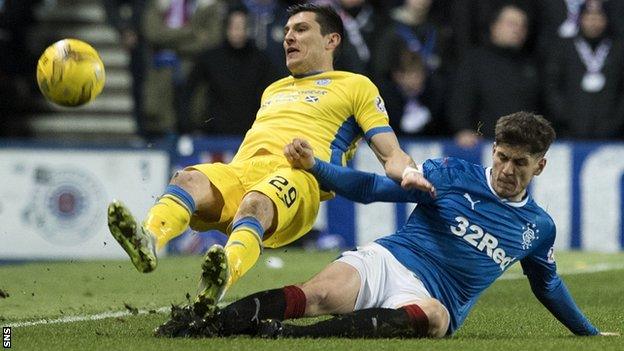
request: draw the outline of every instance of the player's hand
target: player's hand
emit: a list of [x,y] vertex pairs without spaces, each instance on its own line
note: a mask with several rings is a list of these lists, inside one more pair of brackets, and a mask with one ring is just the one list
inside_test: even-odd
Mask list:
[[308,141],[304,139],[299,138],[295,138],[292,142],[286,145],[284,149],[284,154],[287,159],[291,165],[293,167],[307,170],[311,168],[315,165],[314,153],[312,148]]
[[616,336],[620,336],[620,333],[616,332],[600,332],[599,336],[606,336],[611,337]]
[[434,186],[426,179],[422,173],[413,168],[409,167],[403,173],[401,185],[404,189],[417,189],[421,191],[429,193],[432,198],[436,198],[436,190]]

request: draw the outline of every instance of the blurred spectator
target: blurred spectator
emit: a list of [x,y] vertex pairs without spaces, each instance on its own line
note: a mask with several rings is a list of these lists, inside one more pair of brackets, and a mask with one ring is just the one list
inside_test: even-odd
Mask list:
[[234,135],[244,135],[251,125],[260,104],[260,100],[263,90],[273,81],[277,78],[275,70],[266,55],[255,47],[248,37],[248,18],[247,11],[242,7],[233,7],[229,12],[225,22],[226,34],[226,39],[221,46],[204,52],[198,59],[189,79],[189,88],[192,94],[201,83],[207,84],[204,98],[198,100],[206,104],[199,109],[200,118],[195,118],[202,121],[197,128],[185,128],[189,130],[198,129],[207,134]]
[[605,9],[609,21],[610,27],[613,31],[614,36],[620,40],[624,40],[624,1],[620,0],[612,0],[605,3]]
[[460,60],[470,49],[488,44],[490,41],[490,27],[493,16],[496,16],[500,8],[506,5],[513,5],[522,9],[527,15],[531,24],[536,12],[535,2],[552,3],[561,0],[549,0],[545,1],[535,0],[518,0],[514,1],[508,0],[453,0],[453,5],[450,12],[451,24],[453,31],[454,53]]
[[145,52],[146,48],[143,36],[141,32],[141,15],[143,14],[146,0],[104,0],[104,7],[106,12],[107,20],[118,32],[120,42],[127,51],[130,57],[129,68],[132,78],[132,94],[134,105],[133,113],[138,127],[139,134],[144,135],[144,121],[142,115],[142,88],[145,72]]
[[[381,85],[385,81],[396,80],[396,63],[399,62],[403,51],[407,50],[419,55],[425,64],[426,79],[421,97],[434,115],[435,125],[438,127],[439,117],[443,115],[443,109],[438,107],[438,97],[445,95],[447,89],[448,73],[442,62],[448,61],[448,46],[451,32],[433,22],[430,18],[431,0],[404,0],[402,6],[395,8],[391,11],[392,24],[382,33],[373,62],[375,80]],[[427,128],[426,134],[436,133],[431,128]],[[384,99],[394,99],[386,94]]]
[[187,75],[197,54],[207,49],[218,45],[222,39],[223,16],[225,15],[225,2],[214,0],[147,0],[143,22],[143,32],[149,48],[147,73],[144,85],[144,100],[145,132],[150,138],[165,134],[177,133],[178,113],[182,106]]
[[490,26],[490,43],[468,52],[457,69],[456,76],[448,108],[448,117],[452,128],[456,133],[456,141],[463,147],[473,147],[480,139],[479,133],[487,137],[493,137],[496,118],[520,110],[535,110],[538,105],[539,95],[538,76],[536,67],[522,50],[527,36],[528,20],[526,13],[521,9],[512,5],[506,5],[499,10]]
[[429,18],[435,23],[442,26],[450,28],[452,23],[450,17],[452,9],[455,4],[455,0],[436,0],[432,1],[431,8],[429,12]]
[[565,40],[560,47],[552,50],[546,71],[546,87],[547,106],[550,114],[558,126],[558,134],[565,137],[582,138],[622,138],[624,134],[624,49],[621,42],[613,39],[602,2],[594,0],[589,0],[581,7],[580,18],[580,33],[574,38]]
[[427,69],[425,62],[419,54],[404,49],[392,65],[391,79],[380,84],[381,93],[384,98],[386,108],[390,117],[390,125],[397,134],[401,136],[426,135],[437,135],[441,133],[442,124],[440,120],[442,99],[434,94],[435,92],[426,89]]
[[405,0],[403,5],[392,10],[391,15],[394,22],[381,36],[373,65],[376,77],[385,77],[390,70],[393,57],[404,48],[418,54],[424,59],[428,72],[436,71],[441,66],[441,58],[445,50],[444,43],[448,43],[448,36],[441,32],[438,27],[428,18],[432,0]]
[[585,3],[585,0],[557,0],[553,1],[538,1],[539,12],[540,16],[540,26],[542,33],[549,37],[555,36],[561,38],[571,38],[576,36],[578,32],[578,23],[581,6]]
[[28,32],[34,21],[33,16],[33,7],[39,1],[33,0],[0,0],[0,125],[0,136],[27,136],[27,121],[25,117],[32,102],[30,97],[34,87],[35,77],[36,58],[29,51],[27,46],[28,42],[26,38]]
[[578,28],[580,9],[586,0],[550,0],[548,1],[537,1],[539,37],[538,42],[538,47],[539,53],[542,58],[547,57],[551,47],[559,47],[561,39],[572,38],[576,36],[578,32]]
[[241,0],[249,12],[249,24],[251,31],[251,37],[254,41],[256,46],[268,56],[272,64],[278,71],[278,76],[283,77],[290,75],[285,65],[285,56],[283,48],[284,26],[288,20],[286,9],[293,1],[288,2],[275,0]]
[[345,36],[343,40],[341,51],[335,62],[335,68],[338,70],[344,70],[363,74],[370,76],[372,72],[371,61],[376,50],[380,35],[379,33],[385,31],[392,20],[387,15],[371,5],[367,0],[337,0],[334,5],[338,13],[343,20]]

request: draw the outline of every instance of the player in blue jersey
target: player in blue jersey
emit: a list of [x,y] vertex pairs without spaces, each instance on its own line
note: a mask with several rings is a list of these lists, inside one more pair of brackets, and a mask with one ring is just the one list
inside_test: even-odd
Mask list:
[[[175,328],[175,318],[156,330],[159,335],[219,335],[246,334],[278,337],[441,337],[453,334],[462,324],[480,294],[513,264],[519,261],[536,297],[554,316],[576,335],[606,335],[589,322],[576,305],[557,273],[553,252],[555,225],[552,219],[526,192],[532,177],[539,175],[546,165],[545,154],[555,137],[554,129],[543,117],[525,112],[519,112],[499,119],[496,125],[492,167],[487,168],[454,158],[427,160],[417,169],[408,167],[404,172],[401,185],[387,177],[337,166],[314,158],[312,149],[306,141],[297,138],[285,148],[285,155],[293,166],[311,171],[324,189],[330,189],[354,201],[366,203],[377,201],[418,203],[406,224],[394,233],[356,250],[347,252],[306,283],[257,293],[242,299],[226,307],[214,316],[197,321],[192,328]],[[333,318],[309,326],[298,326],[280,322],[285,319],[320,315],[339,314]],[[419,190],[428,185],[427,179],[431,184],[427,192]]]

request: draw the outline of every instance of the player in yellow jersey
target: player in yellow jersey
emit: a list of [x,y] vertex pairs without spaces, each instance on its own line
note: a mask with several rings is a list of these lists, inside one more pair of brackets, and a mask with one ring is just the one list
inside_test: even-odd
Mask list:
[[308,173],[291,167],[283,154],[283,148],[296,137],[308,139],[320,159],[343,165],[353,156],[358,140],[364,137],[382,164],[388,176],[400,180],[406,167],[414,164],[411,158],[401,150],[395,135],[390,127],[382,99],[373,83],[364,76],[333,70],[333,58],[343,36],[343,26],[339,16],[330,7],[302,4],[288,8],[290,17],[284,29],[284,46],[287,66],[292,75],[270,85],[263,94],[255,121],[231,163],[202,164],[189,167],[174,175],[161,198],[150,210],[142,225],[138,226],[130,213],[120,202],[109,204],[108,217],[110,232],[126,251],[137,269],[142,272],[152,271],[157,265],[156,251],[190,226],[196,230],[220,229],[230,234],[226,247],[212,246],[203,258],[201,283],[197,301],[213,305],[222,297],[225,291],[255,264],[264,246],[273,248],[285,245],[299,238],[310,230],[317,215],[320,201],[331,198],[331,194],[319,188],[318,182]]

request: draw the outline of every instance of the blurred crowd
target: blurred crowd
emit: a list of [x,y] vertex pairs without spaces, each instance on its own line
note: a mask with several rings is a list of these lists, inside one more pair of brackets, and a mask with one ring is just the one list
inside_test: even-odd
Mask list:
[[34,22],[33,9],[38,0],[0,0],[0,136],[22,136],[26,134],[26,127],[23,122],[22,116],[32,111],[32,106],[28,102],[30,97],[35,95],[35,65],[36,59],[26,43],[27,41],[26,34]]
[[[335,65],[336,69],[357,72],[370,77],[380,89],[390,115],[392,126],[400,136],[451,136],[468,148],[483,138],[492,138],[496,117],[520,110],[534,111],[543,114],[554,123],[560,137],[582,139],[624,139],[624,0],[318,0],[313,2],[335,6],[345,25],[343,47]],[[285,9],[298,1],[260,0],[103,0],[108,22],[119,32],[119,40],[129,52],[136,120],[140,134],[147,138],[181,134],[243,135],[252,124],[264,87],[287,74],[282,46],[283,27],[287,20]],[[4,110],[19,87],[15,78],[31,75],[32,67],[19,67],[12,55],[21,55],[10,45],[19,38],[20,27],[29,23],[31,16],[15,17],[10,9],[36,0],[0,0],[0,115]]]

